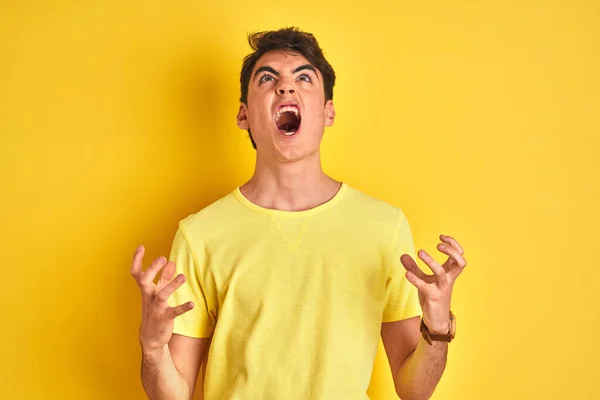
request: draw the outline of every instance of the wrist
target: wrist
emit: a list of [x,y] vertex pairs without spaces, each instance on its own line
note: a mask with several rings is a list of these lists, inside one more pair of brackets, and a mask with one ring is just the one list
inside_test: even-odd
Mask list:
[[431,334],[445,334],[449,333],[451,329],[451,325],[449,321],[443,323],[432,324],[432,326],[426,323],[426,325]]
[[446,334],[450,331],[451,327],[451,320],[450,311],[446,311],[448,312],[443,312],[434,316],[430,314],[423,314],[423,321],[429,331],[433,334]]
[[430,327],[424,317],[421,321],[421,325],[420,329],[423,337],[430,346],[433,341],[438,341],[451,342],[455,335],[456,327],[456,320],[454,314],[450,312],[446,323],[442,323],[441,320],[434,320]]
[[446,334],[451,330],[450,304],[444,302],[439,303],[427,303],[423,309],[423,316],[422,314],[423,321],[428,329],[433,334]]
[[157,348],[149,348],[142,345],[142,356],[143,360],[151,362],[157,362],[164,359],[167,354],[169,353],[168,344],[162,346]]

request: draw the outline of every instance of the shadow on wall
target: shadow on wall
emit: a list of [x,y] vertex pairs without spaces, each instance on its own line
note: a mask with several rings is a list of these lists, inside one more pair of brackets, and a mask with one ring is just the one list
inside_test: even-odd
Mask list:
[[[144,89],[150,98],[135,106],[134,117],[142,132],[141,137],[164,144],[162,154],[157,160],[161,167],[149,165],[141,166],[152,170],[142,172],[143,179],[152,180],[157,168],[169,169],[160,182],[146,182],[147,187],[160,187],[160,194],[165,200],[157,202],[152,215],[142,215],[132,207],[128,212],[138,215],[134,233],[135,243],[143,243],[146,248],[144,267],[161,254],[168,256],[178,222],[187,216],[198,211],[231,191],[240,182],[235,180],[240,168],[235,151],[228,147],[227,135],[243,134],[235,124],[236,109],[231,109],[224,93],[230,94],[236,82],[226,82],[216,61],[227,57],[222,48],[217,49],[212,45],[194,44],[193,51],[185,52],[177,51],[162,65],[149,65],[148,71],[136,77],[130,90]],[[126,264],[111,286],[106,309],[101,311],[117,322],[114,332],[107,332],[99,343],[85,347],[89,381],[90,387],[94,387],[99,398],[126,399],[144,399],[140,377],[141,352],[139,348],[138,333],[141,316],[141,296]],[[135,250],[135,245],[118,250],[119,263],[129,263]],[[80,338],[88,337],[91,332],[80,332]],[[201,393],[196,393],[194,399],[202,399]],[[116,249],[107,249],[107,253],[114,253]],[[71,326],[82,326],[79,322]],[[248,148],[252,151],[248,140]],[[232,95],[237,97],[235,90]]]

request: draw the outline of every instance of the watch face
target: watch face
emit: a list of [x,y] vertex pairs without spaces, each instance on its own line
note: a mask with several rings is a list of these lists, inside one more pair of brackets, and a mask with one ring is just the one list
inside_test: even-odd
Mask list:
[[455,314],[450,313],[450,333],[452,340],[455,336],[456,328],[456,319],[454,315]]

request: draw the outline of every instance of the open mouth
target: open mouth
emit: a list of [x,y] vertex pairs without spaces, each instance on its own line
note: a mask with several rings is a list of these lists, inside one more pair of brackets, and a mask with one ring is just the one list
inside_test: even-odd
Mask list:
[[277,127],[281,133],[287,136],[292,136],[298,131],[300,127],[301,119],[298,107],[294,105],[286,105],[278,109],[275,119],[275,123]]

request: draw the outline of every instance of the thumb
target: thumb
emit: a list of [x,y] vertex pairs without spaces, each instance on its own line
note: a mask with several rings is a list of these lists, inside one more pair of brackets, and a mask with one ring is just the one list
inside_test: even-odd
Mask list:
[[407,271],[406,276],[407,280],[411,283],[421,292],[425,292],[427,287],[427,283],[418,277],[412,272],[411,271]]

